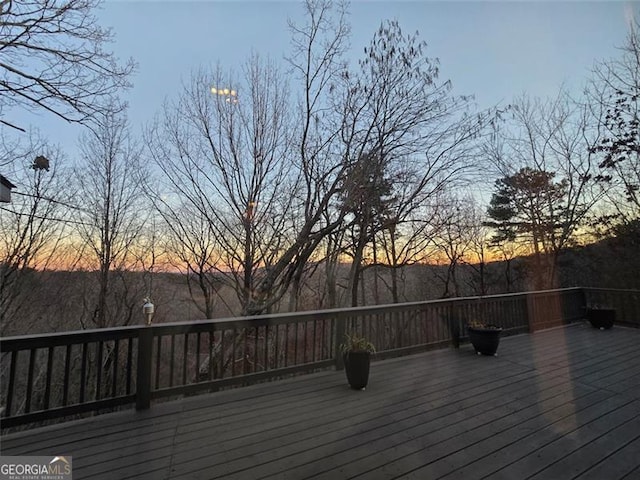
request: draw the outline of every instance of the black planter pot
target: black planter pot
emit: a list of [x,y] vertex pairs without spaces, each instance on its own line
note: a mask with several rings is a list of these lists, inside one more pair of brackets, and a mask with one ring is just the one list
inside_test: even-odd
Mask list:
[[344,357],[345,370],[348,382],[352,389],[362,390],[367,386],[369,374],[370,360],[370,352],[362,351],[352,351],[344,353]]
[[591,324],[594,328],[603,329],[609,329],[613,326],[615,319],[615,309],[599,308],[586,308],[586,314],[587,318]]
[[469,338],[477,354],[495,356],[499,345],[502,328],[498,327],[477,328],[473,327],[468,327],[468,332]]

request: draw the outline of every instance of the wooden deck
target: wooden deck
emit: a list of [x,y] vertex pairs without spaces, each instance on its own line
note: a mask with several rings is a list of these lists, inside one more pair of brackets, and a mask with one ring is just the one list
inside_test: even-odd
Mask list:
[[477,357],[469,345],[373,363],[369,387],[364,391],[351,391],[346,385],[343,372],[325,372],[156,405],[143,413],[131,410],[2,437],[1,455],[73,455],[73,478],[209,479],[398,478],[435,479],[635,479],[640,478],[640,330],[619,327],[603,332],[582,324],[502,339],[498,357]]

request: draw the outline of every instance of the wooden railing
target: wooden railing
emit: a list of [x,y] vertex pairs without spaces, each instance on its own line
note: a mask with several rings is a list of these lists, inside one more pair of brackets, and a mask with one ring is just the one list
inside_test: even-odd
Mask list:
[[636,290],[619,290],[599,288],[585,288],[585,302],[587,306],[597,306],[616,309],[616,323],[622,325],[640,327],[640,291]]
[[[339,345],[347,332],[365,336],[375,344],[378,358],[408,354],[465,341],[467,322],[475,319],[502,327],[506,334],[529,332],[578,320],[584,316],[585,289],[573,289],[466,298],[216,320],[101,329],[97,330],[0,338],[0,403],[2,428],[134,404],[139,409],[148,408],[152,400],[214,390],[232,385],[247,384],[330,367],[343,367]],[[640,311],[640,303],[636,295],[634,311]]]

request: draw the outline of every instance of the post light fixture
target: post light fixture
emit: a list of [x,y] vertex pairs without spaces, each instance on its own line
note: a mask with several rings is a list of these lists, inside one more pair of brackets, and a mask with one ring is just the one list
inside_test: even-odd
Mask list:
[[238,101],[237,96],[237,92],[235,89],[223,88],[211,87],[210,92],[214,95],[219,97],[223,97],[227,103],[231,103],[236,104]]
[[145,298],[145,302],[143,306],[143,313],[145,317],[146,321],[146,325],[151,325],[153,317],[155,311],[155,307],[153,303],[152,304],[149,298]]

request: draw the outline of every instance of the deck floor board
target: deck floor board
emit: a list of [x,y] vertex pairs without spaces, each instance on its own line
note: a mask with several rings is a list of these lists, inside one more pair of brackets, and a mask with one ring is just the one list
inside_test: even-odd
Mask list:
[[155,404],[147,411],[128,410],[2,436],[0,448],[1,455],[72,455],[76,479],[299,479],[398,478],[463,480],[468,479],[633,479],[640,471],[640,330],[621,327],[599,332],[584,323],[501,339],[498,357],[476,357],[470,345],[376,362],[372,366],[370,383],[365,391],[351,391],[346,385],[344,372],[327,371],[274,382]]

